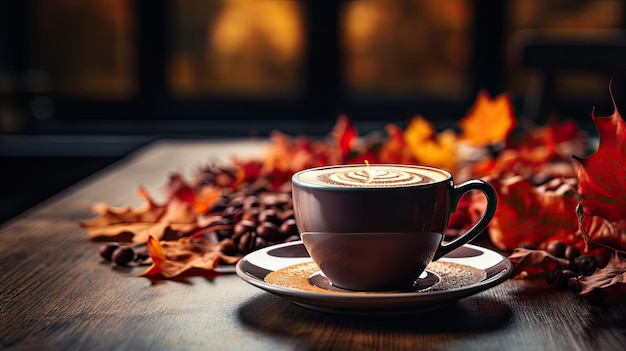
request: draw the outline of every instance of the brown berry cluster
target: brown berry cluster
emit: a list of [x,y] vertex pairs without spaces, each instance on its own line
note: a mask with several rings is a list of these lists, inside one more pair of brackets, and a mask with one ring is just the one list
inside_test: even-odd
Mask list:
[[[577,283],[578,279],[583,276],[589,276],[595,272],[599,265],[598,258],[592,255],[582,255],[579,249],[574,246],[566,246],[563,242],[555,241],[547,244],[546,251],[554,256],[568,260],[568,264],[556,268],[549,272],[546,277],[547,283],[552,287],[560,289],[569,289],[576,293],[580,292],[580,287]],[[595,289],[599,291],[587,297],[589,302],[596,303],[602,301],[606,296],[603,291]]]
[[138,261],[142,260],[146,258],[147,254],[142,252],[138,252],[131,246],[114,242],[110,242],[102,245],[99,250],[99,255],[106,260],[114,262],[117,266],[126,266],[133,261]]

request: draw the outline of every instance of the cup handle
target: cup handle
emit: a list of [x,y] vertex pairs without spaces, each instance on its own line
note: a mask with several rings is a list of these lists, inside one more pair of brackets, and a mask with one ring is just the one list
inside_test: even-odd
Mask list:
[[434,256],[433,261],[437,260],[455,249],[467,243],[479,235],[487,226],[493,217],[495,213],[497,205],[497,198],[495,190],[489,183],[481,180],[470,180],[454,187],[451,192],[452,206],[454,212],[462,195],[471,190],[478,190],[482,192],[487,199],[487,206],[478,222],[465,233],[459,236],[449,243],[440,245]]

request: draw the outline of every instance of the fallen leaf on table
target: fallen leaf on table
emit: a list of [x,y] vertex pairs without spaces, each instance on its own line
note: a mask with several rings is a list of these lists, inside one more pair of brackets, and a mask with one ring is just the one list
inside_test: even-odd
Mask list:
[[535,250],[520,248],[516,248],[508,258],[513,265],[512,278],[517,279],[528,278],[540,276],[544,276],[557,267],[563,267],[569,264],[568,260],[554,256],[543,250]]
[[598,269],[591,276],[584,276],[577,280],[576,281],[581,288],[579,295],[584,297],[592,293],[593,289],[613,289],[622,294],[626,294],[626,260],[616,253],[615,252],[604,268]]
[[149,253],[152,260],[152,265],[140,276],[150,277],[154,277],[159,275],[167,279],[176,278],[191,270],[203,271],[210,275],[219,263],[234,264],[239,260],[239,257],[230,256],[223,253],[222,246],[226,244],[221,242],[209,245],[199,245],[194,242],[192,237],[187,237],[174,241],[162,241],[150,236],[146,244]]
[[146,201],[144,205],[135,209],[128,206],[117,208],[103,204],[95,204],[90,208],[98,214],[96,218],[80,223],[91,239],[96,240],[119,241],[139,243],[146,243],[150,235],[159,239],[174,239],[198,229],[197,218],[197,208],[206,208],[219,196],[211,191],[205,192],[208,188],[200,187],[196,189],[185,183],[177,173],[170,177],[167,187],[169,193],[168,198],[163,205],[158,205],[149,195],[145,188],[140,187],[139,192],[140,197]]
[[135,209],[129,206],[119,207],[115,207],[102,203],[97,203],[91,206],[90,210],[98,214],[96,218],[78,223],[86,230],[89,237],[93,240],[131,241],[135,234],[143,232],[148,230],[155,225],[167,210],[166,206],[156,204],[149,195],[145,188],[139,187],[139,196],[145,200],[145,205]]

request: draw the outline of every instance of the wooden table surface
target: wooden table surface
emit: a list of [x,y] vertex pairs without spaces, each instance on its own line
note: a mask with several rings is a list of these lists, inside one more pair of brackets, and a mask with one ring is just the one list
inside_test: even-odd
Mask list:
[[198,167],[213,159],[227,160],[234,155],[244,158],[259,157],[264,141],[164,141],[156,142],[74,186],[0,227],[0,350],[282,350],[517,350],[620,350],[626,346],[626,300],[613,301],[610,305],[590,306],[569,292],[550,289],[543,281],[525,281],[509,280],[495,287],[436,311],[395,317],[357,317],[328,314],[308,310],[248,284],[232,273],[210,280],[192,277],[188,283],[165,281],[153,284],[148,279],[132,276],[137,272],[103,263],[97,253],[100,243],[90,241],[77,223],[93,216],[87,207],[96,201],[115,205],[142,205],[136,189],[143,184],[157,200],[168,175],[175,170],[190,176]]

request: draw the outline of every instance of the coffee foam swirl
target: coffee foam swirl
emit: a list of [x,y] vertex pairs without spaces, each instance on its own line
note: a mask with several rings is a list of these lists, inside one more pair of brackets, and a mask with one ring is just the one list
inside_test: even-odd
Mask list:
[[338,166],[322,167],[299,172],[293,177],[297,182],[327,186],[347,187],[358,188],[386,188],[416,186],[438,182],[448,179],[450,176],[447,172],[431,168],[414,166],[398,165],[349,165],[345,166]]
[[394,169],[384,169],[364,168],[362,169],[331,172],[317,176],[320,180],[331,184],[345,186],[368,187],[387,187],[408,186],[433,182],[433,179],[414,172]]

